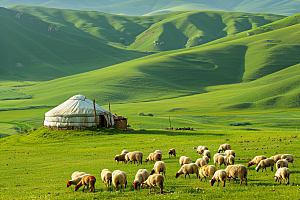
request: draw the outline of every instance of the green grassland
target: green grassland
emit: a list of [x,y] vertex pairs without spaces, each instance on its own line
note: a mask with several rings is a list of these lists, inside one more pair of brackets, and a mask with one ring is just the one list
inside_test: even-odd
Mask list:
[[109,13],[124,15],[151,15],[172,12],[172,11],[193,10],[211,10],[232,11],[255,12],[271,13],[287,15],[292,15],[299,12],[299,2],[295,0],[286,1],[282,0],[273,1],[265,0],[254,0],[250,1],[244,0],[216,0],[206,1],[202,0],[198,1],[192,0],[153,0],[149,1],[143,0],[124,0],[102,1],[86,0],[84,3],[80,1],[62,0],[25,0],[21,1],[13,0],[0,0],[0,6],[7,7],[16,4],[34,5],[58,8],[82,10],[96,10]]
[[[41,128],[32,132],[0,139],[1,161],[1,199],[33,199],[37,198],[58,199],[109,199],[114,198],[129,199],[140,199],[144,198],[151,199],[190,199],[194,198],[209,199],[262,199],[269,198],[276,199],[280,198],[299,199],[299,182],[300,178],[299,171],[299,132],[269,131],[260,132],[256,131],[171,131],[155,130],[124,132],[114,129],[87,130],[83,131],[52,131]],[[189,178],[185,179],[183,175],[175,179],[175,173],[180,169],[179,157],[184,155],[190,157],[194,163],[200,157],[193,148],[202,145],[207,146],[213,155],[222,143],[230,143],[232,148],[236,153],[236,164],[242,164],[246,166],[249,161],[259,154],[269,157],[275,154],[284,153],[293,154],[295,158],[294,167],[290,163],[289,168],[291,172],[290,179],[290,185],[281,185],[273,179],[276,169],[272,173],[268,167],[267,172],[255,171],[255,166],[248,167],[248,186],[238,184],[231,181],[226,183],[226,187],[211,186],[209,182],[199,181],[194,174]],[[119,166],[114,160],[114,156],[120,153],[124,149],[131,151],[141,151],[144,155],[143,161],[151,152],[160,149],[163,153],[163,160],[166,164],[167,168],[163,195],[147,194],[149,189],[134,190],[132,183],[138,169],[144,168],[150,171],[154,164],[144,162],[140,165],[119,163]],[[97,179],[95,193],[74,191],[74,185],[67,189],[66,184],[74,171],[82,171],[94,175]],[[127,188],[115,193],[113,186],[106,188],[101,180],[99,171],[106,168],[112,171],[119,169],[126,172],[128,179]],[[177,152],[177,158],[168,158],[167,150],[174,147]],[[208,163],[213,166],[213,160]]]

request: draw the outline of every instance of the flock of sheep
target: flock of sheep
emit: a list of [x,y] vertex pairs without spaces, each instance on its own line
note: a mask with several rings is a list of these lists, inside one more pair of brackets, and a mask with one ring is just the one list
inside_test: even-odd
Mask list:
[[[236,178],[240,179],[240,186],[242,182],[245,178],[245,185],[247,185],[247,177],[248,171],[246,167],[240,164],[234,165],[235,159],[235,151],[231,150],[231,146],[228,144],[224,144],[219,147],[218,153],[213,156],[214,165],[207,165],[211,159],[211,153],[206,146],[198,146],[196,153],[203,154],[203,158],[198,158],[194,164],[189,157],[183,156],[180,157],[179,162],[181,166],[180,170],[175,175],[176,179],[182,174],[190,178],[190,174],[196,174],[197,178],[201,177],[200,182],[204,178],[209,177],[211,178],[210,182],[212,187],[216,181],[219,185],[220,180],[223,184],[223,187],[225,187],[226,178],[229,182],[232,177],[235,182],[237,182]],[[155,187],[160,188],[160,193],[163,194],[163,188],[164,180],[166,177],[166,165],[162,160],[162,152],[157,149],[154,153],[150,153],[145,162],[151,161],[155,163],[153,168],[150,172],[146,169],[139,169],[135,177],[133,184],[135,189],[142,187],[149,186],[149,193],[151,193],[151,187],[155,193]],[[277,170],[274,176],[275,183],[277,181],[285,180],[286,184],[289,184],[290,171],[288,167],[289,162],[293,164],[295,158],[290,154],[280,154],[267,158],[264,156],[256,156],[253,160],[249,162],[247,168],[255,164],[257,173],[261,168],[263,172],[269,166],[273,172],[273,167],[276,163],[276,168]],[[112,173],[107,169],[103,169],[101,172],[101,178],[107,188],[113,183],[115,190],[120,186],[120,192],[123,185],[126,189],[127,183],[127,176],[124,171],[116,170]],[[95,192],[95,186],[96,178],[92,175],[76,171],[71,175],[71,180],[67,182],[67,188],[71,185],[75,185],[75,192],[82,186],[84,192],[85,186],[90,187],[90,192]],[[130,162],[142,164],[143,155],[140,151],[128,152],[127,150],[123,150],[121,154],[114,157],[117,164],[121,161],[125,163]],[[175,149],[171,149],[168,151],[169,157],[173,155],[176,159],[176,153]],[[221,165],[223,165],[227,168],[225,170],[221,169],[217,170],[216,165],[217,163],[220,169]]]

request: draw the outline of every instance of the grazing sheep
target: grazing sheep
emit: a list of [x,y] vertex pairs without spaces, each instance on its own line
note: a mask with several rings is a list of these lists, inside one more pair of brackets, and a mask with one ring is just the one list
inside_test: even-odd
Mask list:
[[218,150],[218,154],[219,153],[222,151],[231,150],[231,148],[230,144],[224,144],[220,145],[220,146]]
[[124,183],[125,188],[126,190],[127,182],[127,176],[125,172],[119,170],[115,170],[112,175],[112,180],[113,184],[115,187],[115,191],[117,191],[117,188],[119,184],[120,186],[120,191],[121,193],[121,189]]
[[203,146],[198,146],[197,151],[196,152],[200,154],[203,154],[204,151],[209,149],[207,148],[209,147]]
[[207,156],[210,160],[211,158],[211,152],[208,150],[204,150],[203,155],[203,156]]
[[196,152],[199,153],[202,147],[203,146],[198,146]]
[[72,179],[73,180],[69,180],[67,183],[67,187],[71,186],[72,185],[77,185],[81,180],[84,176],[88,176],[91,174],[87,174],[84,172],[80,172],[76,171],[78,172],[74,172],[71,177]]
[[121,155],[117,155],[116,154],[115,159],[117,163],[117,164],[121,161],[125,162],[125,158],[126,154],[119,154]]
[[165,172],[166,174],[166,166],[164,162],[162,161],[157,161],[155,164],[153,169],[151,170],[150,175],[152,175],[155,171],[157,174],[161,174],[159,173],[162,172],[164,176],[165,177],[166,177]]
[[184,164],[179,171],[175,174],[175,178],[179,178],[177,177],[181,174],[185,174],[185,179],[187,174],[191,180],[189,173],[190,174],[194,174],[195,172],[197,176],[197,180],[198,178],[199,174],[198,176],[199,170],[198,172],[198,167],[195,163],[192,163],[188,164]]
[[153,187],[153,190],[155,194],[155,188],[154,188],[155,186],[160,188],[160,194],[163,194],[163,188],[164,178],[163,176],[159,174],[154,174],[156,175],[150,175],[147,180],[142,183],[142,188],[144,188],[147,184],[149,187],[149,195],[151,192],[151,187]]
[[159,154],[163,155],[162,151],[158,150],[155,150],[154,154],[155,153],[161,153]]
[[171,149],[168,151],[169,157],[170,159],[170,154],[172,156],[173,155],[176,159],[176,153],[175,149]]
[[233,150],[226,150],[225,153],[226,157],[227,156],[231,155],[235,157],[235,151]]
[[147,157],[145,161],[146,163],[149,159],[151,162],[152,164],[152,161],[161,161],[162,159],[162,154],[158,153],[150,153],[148,157]]
[[120,153],[122,154],[126,154],[130,152],[128,150],[124,150]]
[[223,163],[224,165],[225,163],[225,156],[219,155],[220,154],[215,154],[214,157],[214,161],[215,167],[217,162],[219,166],[219,169]]
[[193,162],[192,161],[189,157],[183,156],[181,156],[179,160],[179,162],[181,166],[185,164],[189,164]]
[[94,192],[95,194],[95,185],[96,179],[95,177],[90,175],[91,176],[84,176],[81,180],[75,187],[75,191],[77,191],[83,184],[83,190],[82,190],[84,193],[85,186],[89,186],[90,188],[90,192]]
[[248,172],[246,167],[242,165],[238,165],[240,164],[236,165],[232,165],[228,166],[225,170],[227,174],[228,181],[230,181],[231,178],[233,178],[233,180],[237,182],[236,178],[239,178],[240,180],[240,185],[242,185],[243,178],[245,178],[245,185],[247,185],[247,176]]
[[294,159],[293,155],[289,154],[285,154],[281,156],[281,159],[286,159],[287,161],[292,163],[293,164],[293,168],[294,166],[293,161],[294,163]]
[[271,171],[273,171],[273,167],[275,163],[275,160],[274,160],[270,158],[266,158],[268,159],[261,160],[255,169],[257,172],[258,172],[261,167],[263,172],[264,168],[266,172],[267,171],[266,168],[267,167],[271,167]]
[[206,161],[208,164],[210,160],[207,156],[206,156],[203,156],[202,159]]
[[144,181],[148,180],[147,179],[150,175],[149,171],[146,169],[139,169],[135,177],[135,179],[133,183],[134,187],[134,189],[138,189],[137,188],[138,185],[140,190],[140,186]]
[[253,160],[248,163],[247,167],[249,167],[255,164],[258,165],[260,161],[265,159],[268,157],[262,156],[256,156]]
[[279,155],[271,156],[270,158],[275,160],[275,162],[276,162],[282,158],[280,157],[284,154],[277,154]]
[[206,159],[205,161],[203,158],[198,158],[200,159],[197,159],[195,163],[198,167],[203,167],[201,166],[207,165]]
[[104,170],[100,171],[102,181],[104,182],[106,187],[110,187],[108,186],[111,185],[112,181],[112,173],[107,169],[102,169]]
[[226,176],[226,171],[224,170],[219,170],[215,172],[211,180],[210,179],[211,186],[213,186],[216,180],[218,183],[217,187],[218,186],[219,188],[219,181],[222,181],[223,183],[223,187],[225,187],[226,178],[227,174]]
[[201,182],[204,177],[206,182],[206,177],[208,177],[212,178],[214,174],[217,170],[217,168],[213,165],[205,165],[201,167],[199,171],[199,175],[201,176],[201,178],[200,180]]
[[281,180],[284,179],[282,180],[286,180],[286,185],[290,183],[289,182],[290,170],[286,167],[282,167],[284,168],[279,168],[276,172],[274,178],[275,183],[276,181],[280,182],[281,185]]
[[276,169],[278,170],[280,168],[287,167],[288,169],[288,161],[285,159],[280,159],[282,160],[278,160],[276,163]]
[[235,157],[231,155],[227,156],[225,156],[224,159],[224,165],[227,166],[228,166],[228,164],[234,165],[235,159]]
[[132,162],[134,162],[134,165],[136,161],[141,164],[142,164],[143,153],[142,155],[142,153],[138,151],[133,151],[135,152],[130,152],[126,154],[125,159],[125,163],[126,165],[128,161],[130,161],[132,165]]

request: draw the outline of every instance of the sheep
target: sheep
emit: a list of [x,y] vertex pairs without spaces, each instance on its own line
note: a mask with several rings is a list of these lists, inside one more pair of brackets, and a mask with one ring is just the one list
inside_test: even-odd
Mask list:
[[191,180],[189,173],[190,174],[194,174],[195,172],[197,176],[197,180],[199,176],[198,166],[194,163],[189,163],[191,164],[184,164],[179,171],[175,174],[175,178],[178,178],[180,174],[185,174],[185,179],[187,174]]
[[155,194],[155,190],[154,186],[156,186],[160,188],[160,194],[163,194],[163,189],[164,177],[160,174],[156,174],[154,175],[150,175],[147,180],[142,183],[142,186],[143,190],[146,185],[150,186],[149,187],[149,195],[151,192],[151,187],[153,187],[153,190]]
[[255,169],[257,172],[258,172],[261,167],[263,172],[264,168],[266,172],[267,171],[266,168],[267,167],[271,167],[271,171],[273,171],[273,167],[275,163],[275,160],[274,160],[270,158],[266,158],[268,159],[261,160]]
[[243,165],[237,164],[239,165],[231,165],[229,166],[225,169],[227,176],[229,182],[232,177],[233,179],[233,180],[237,182],[236,178],[239,178],[240,180],[240,185],[242,185],[243,178],[245,178],[245,185],[247,185],[247,176],[248,172],[246,167]]
[[116,154],[115,159],[117,163],[117,164],[121,161],[125,162],[125,158],[126,154],[119,154],[121,155],[117,155]]
[[198,158],[200,159],[197,159],[195,163],[198,167],[203,167],[201,166],[207,165],[207,161],[202,158]]
[[287,161],[292,163],[294,168],[293,160],[294,162],[294,158],[293,155],[289,154],[285,154],[281,156],[281,159],[286,159]]
[[213,165],[205,165],[201,167],[199,171],[199,175],[201,176],[201,178],[200,180],[201,182],[204,177],[206,182],[206,177],[208,177],[212,178],[214,174],[217,170],[217,168]]
[[209,149],[207,148],[209,147],[203,146],[198,146],[197,151],[196,152],[200,154],[203,154],[204,151]]
[[159,154],[163,155],[162,151],[158,150],[155,150],[154,154],[155,153],[161,153]]
[[219,167],[220,168],[222,164],[225,164],[225,156],[217,154],[215,154],[214,157],[214,163],[216,167],[216,163],[218,163]]
[[95,186],[96,178],[94,176],[90,175],[91,176],[84,176],[81,180],[75,187],[75,191],[77,191],[83,184],[83,190],[82,190],[84,193],[85,186],[90,186],[90,192],[94,192],[95,194]]
[[176,150],[175,149],[171,149],[168,151],[169,157],[170,159],[170,154],[172,156],[173,155],[176,159]]
[[104,170],[100,171],[102,181],[104,182],[106,187],[110,187],[108,186],[111,185],[112,181],[112,173],[107,169],[102,169]]
[[150,175],[152,175],[155,171],[157,174],[161,174],[159,173],[162,172],[164,176],[165,177],[166,177],[165,172],[166,174],[166,166],[164,162],[162,161],[157,161],[155,164],[153,169],[151,170]]
[[282,158],[280,157],[284,154],[277,154],[279,155],[271,156],[270,158],[275,160],[275,162],[276,162]]
[[146,169],[139,169],[135,177],[135,179],[133,183],[134,187],[134,189],[138,189],[137,188],[138,185],[140,190],[140,186],[144,181],[148,180],[147,179],[150,175],[149,171]]
[[130,152],[128,150],[124,150],[120,153],[122,154],[126,154]]
[[141,164],[142,164],[143,153],[142,155],[142,153],[138,151],[133,151],[135,152],[130,152],[126,154],[125,159],[125,164],[127,164],[127,163],[130,159],[131,165],[132,163],[133,161],[134,163],[134,165],[136,161]]
[[224,165],[227,166],[228,166],[228,164],[234,165],[235,159],[235,157],[231,155],[227,156],[225,156],[224,159]]
[[218,150],[218,154],[219,153],[222,151],[231,150],[231,148],[230,144],[224,144],[220,145],[220,146]]
[[233,150],[226,150],[225,153],[226,157],[227,156],[231,155],[235,157],[235,151]]
[[193,162],[192,161],[189,157],[183,156],[181,156],[179,160],[179,162],[181,166],[185,164],[189,164]]
[[281,185],[281,180],[284,179],[282,180],[286,180],[286,185],[290,183],[289,182],[290,170],[286,167],[282,167],[284,168],[279,168],[276,172],[274,178],[275,183],[276,181],[280,182]]
[[113,184],[115,187],[115,191],[117,191],[117,188],[119,184],[120,186],[120,191],[121,193],[121,189],[124,183],[125,188],[126,190],[127,182],[127,176],[125,172],[124,171],[116,170],[115,170],[112,175],[112,180]]
[[203,156],[202,159],[206,161],[208,164],[210,160],[207,156],[206,156]]
[[76,171],[78,172],[74,172],[71,177],[72,179],[73,180],[69,180],[67,183],[67,187],[71,186],[72,185],[77,185],[81,180],[84,176],[88,176],[91,174],[87,174],[84,172],[80,172]]
[[152,161],[161,161],[162,159],[162,154],[158,153],[150,153],[148,157],[147,157],[145,161],[146,163],[149,159],[151,162],[152,164]]
[[219,181],[222,181],[223,183],[223,187],[225,187],[225,184],[227,175],[225,170],[220,170],[216,171],[210,181],[212,187],[214,184],[216,180],[218,183],[218,185],[217,185],[219,188]]
[[258,165],[260,161],[266,159],[267,157],[260,155],[262,156],[256,156],[253,160],[248,163],[247,167],[249,167],[255,164]]
[[285,159],[280,159],[282,160],[278,160],[276,163],[276,168],[278,171],[279,168],[288,167],[288,161]]
[[204,150],[203,155],[203,156],[207,156],[210,160],[211,158],[211,152],[208,150]]

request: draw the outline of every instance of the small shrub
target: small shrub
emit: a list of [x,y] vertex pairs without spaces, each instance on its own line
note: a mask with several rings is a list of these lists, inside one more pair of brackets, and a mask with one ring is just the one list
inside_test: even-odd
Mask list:
[[229,126],[239,126],[252,125],[250,122],[239,122],[235,123],[230,123]]
[[138,116],[155,116],[151,113],[138,113]]

